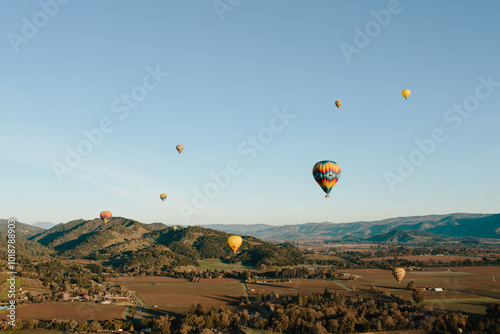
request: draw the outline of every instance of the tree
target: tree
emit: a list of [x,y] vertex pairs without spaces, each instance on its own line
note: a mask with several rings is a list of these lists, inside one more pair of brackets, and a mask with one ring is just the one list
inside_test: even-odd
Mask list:
[[425,297],[422,291],[418,290],[413,290],[412,295],[413,300],[417,303],[417,307],[423,300],[424,302]]
[[247,280],[251,280],[252,278],[252,273],[250,269],[248,269],[245,274],[246,274],[246,278]]
[[169,317],[167,316],[161,316],[153,319],[152,324],[152,329],[153,329],[162,333],[169,334],[170,332],[171,322]]
[[407,289],[409,290],[413,290],[415,289],[415,285],[413,280],[411,280],[407,285]]
[[261,291],[257,291],[256,299],[258,303],[261,303],[262,301],[263,300]]
[[204,315],[205,312],[203,304],[199,303],[196,306],[194,313],[197,315]]
[[323,296],[324,298],[328,298],[328,300],[331,296],[331,294],[328,288],[329,287],[325,287],[325,289],[323,293]]

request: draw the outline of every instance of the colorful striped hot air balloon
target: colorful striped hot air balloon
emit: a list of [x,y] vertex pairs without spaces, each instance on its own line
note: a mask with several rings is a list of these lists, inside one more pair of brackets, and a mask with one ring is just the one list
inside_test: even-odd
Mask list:
[[242,238],[239,236],[232,236],[228,238],[228,243],[229,245],[233,250],[236,255],[237,250],[238,250],[242,243]]
[[315,180],[323,190],[326,194],[327,199],[331,190],[335,185],[337,183],[341,173],[340,166],[336,162],[332,161],[320,161],[314,165],[312,172]]
[[393,269],[392,273],[394,277],[398,282],[399,283],[401,282],[405,275],[405,269],[400,267]]
[[406,99],[410,96],[411,92],[409,89],[406,89],[402,91],[402,94],[405,99]]
[[109,219],[110,220],[112,216],[111,212],[108,211],[104,211],[100,213],[100,217],[106,225]]
[[162,201],[166,201],[165,200],[167,197],[168,196],[164,193],[163,193],[161,195],[160,193],[160,198]]
[[183,145],[177,145],[176,148],[179,153],[180,154],[183,150]]
[[342,106],[342,101],[338,100],[335,102],[335,106],[336,104],[337,108],[340,108],[341,104]]

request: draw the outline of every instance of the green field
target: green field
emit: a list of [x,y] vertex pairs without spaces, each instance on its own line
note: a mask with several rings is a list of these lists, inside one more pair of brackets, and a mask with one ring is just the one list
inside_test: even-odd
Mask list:
[[441,310],[456,311],[479,314],[484,314],[488,304],[500,302],[500,283],[493,279],[494,274],[499,272],[500,267],[461,267],[459,268],[435,268],[424,271],[408,271],[399,285],[393,277],[390,270],[370,269],[358,269],[342,270],[347,274],[352,274],[356,276],[356,280],[343,279],[339,280],[343,286],[350,288],[355,287],[355,293],[360,293],[380,298],[383,294],[373,294],[371,290],[372,286],[380,291],[389,293],[412,302],[412,292],[405,287],[412,280],[418,288],[443,288],[443,291],[423,291],[425,300],[422,304]]
[[434,307],[432,308],[437,309],[442,309],[450,311],[458,311],[470,313],[480,314],[484,314],[487,306],[492,303],[500,303],[500,300],[493,298],[461,298],[459,299],[439,299],[429,300],[422,302],[422,305]]
[[[218,270],[231,271],[235,270],[236,271],[240,271],[249,269],[256,270],[256,268],[254,267],[242,265],[241,263],[225,263],[217,259],[206,259],[202,260],[197,260],[200,265],[199,270]],[[198,267],[192,266],[183,266],[180,270],[192,270],[196,271]]]
[[[0,274],[0,282],[2,282],[1,286],[0,287],[0,299],[8,299],[9,287],[7,283],[7,279],[8,279],[10,275],[5,273],[1,273],[3,274]],[[20,293],[21,292],[17,289],[21,286],[21,277],[15,276],[16,296],[17,297]]]

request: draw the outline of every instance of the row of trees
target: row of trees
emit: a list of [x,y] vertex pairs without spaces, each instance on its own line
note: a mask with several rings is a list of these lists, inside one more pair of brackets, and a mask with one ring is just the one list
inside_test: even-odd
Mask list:
[[[439,331],[456,334],[465,331],[475,331],[479,333],[500,334],[500,304],[492,304],[487,308],[486,315],[476,319],[460,313],[436,311],[429,307],[420,307],[399,301],[389,302],[379,302],[359,296],[348,298],[341,294],[326,290],[321,294],[299,295],[295,297],[281,297],[275,293],[263,296],[258,300],[242,302],[240,310],[232,311],[221,308],[210,308],[206,310],[202,304],[194,305],[185,316],[177,316],[163,315],[145,319],[135,324],[129,321],[116,320],[99,322],[95,321],[82,322],[57,320],[49,321],[17,321],[15,329],[40,328],[93,332],[100,330],[114,330],[123,329],[135,332],[149,328],[152,333],[200,333],[201,329],[206,329],[205,333],[210,333],[215,329],[233,333],[241,327],[270,330],[281,333],[306,334],[348,333],[373,331],[420,330],[427,332]],[[1,320],[0,330],[10,329],[6,320]]]

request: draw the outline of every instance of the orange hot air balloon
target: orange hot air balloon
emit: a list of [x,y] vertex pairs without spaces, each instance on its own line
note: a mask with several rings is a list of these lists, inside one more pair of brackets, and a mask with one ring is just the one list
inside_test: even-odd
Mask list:
[[394,268],[392,272],[392,273],[394,277],[398,282],[398,285],[401,282],[405,275],[405,270],[406,269],[398,267],[400,268]]
[[230,236],[228,239],[228,243],[231,248],[233,249],[235,255],[242,243],[242,238],[239,236]]
[[167,197],[168,196],[164,193],[163,193],[161,195],[160,193],[160,198],[162,201],[166,201],[165,200]]
[[183,145],[177,145],[176,148],[179,153],[180,154],[183,150]]
[[109,219],[110,220],[112,216],[111,212],[107,211],[103,211],[104,212],[101,212],[100,217],[106,225]]
[[335,106],[336,104],[337,108],[340,108],[341,104],[342,106],[342,101],[338,100],[335,102]]

